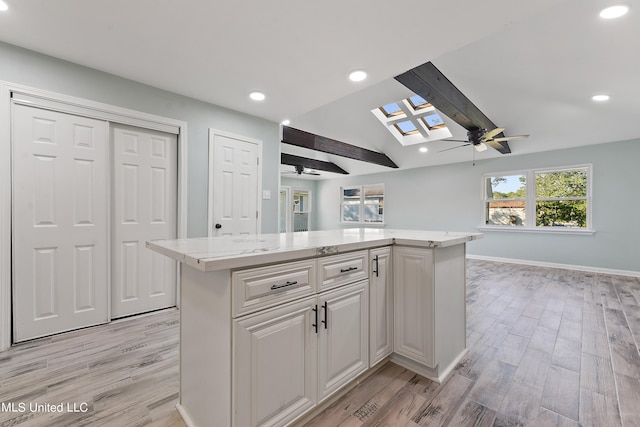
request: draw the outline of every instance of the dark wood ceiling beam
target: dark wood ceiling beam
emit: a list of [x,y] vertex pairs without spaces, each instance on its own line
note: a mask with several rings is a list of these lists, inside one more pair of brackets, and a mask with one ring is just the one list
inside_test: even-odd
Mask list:
[[384,154],[321,136],[286,126],[283,126],[282,142],[288,144],[309,149],[349,158],[392,168],[399,168],[389,157]]
[[[490,130],[498,127],[440,72],[430,61],[404,73],[395,77],[396,80],[426,100],[442,113],[457,123],[468,131],[483,129]],[[503,154],[511,153],[511,151],[507,142],[492,141],[489,145]],[[500,134],[495,137],[505,136]]]
[[285,153],[281,153],[281,164],[289,165],[294,166],[300,166],[311,169],[341,174],[349,174],[349,173],[334,163],[298,156],[293,155]]

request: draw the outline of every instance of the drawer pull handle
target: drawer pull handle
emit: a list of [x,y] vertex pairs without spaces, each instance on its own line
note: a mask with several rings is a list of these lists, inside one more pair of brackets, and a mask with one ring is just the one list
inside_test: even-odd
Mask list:
[[282,288],[296,285],[299,283],[296,281],[291,281],[293,282],[287,281],[286,283],[277,285],[272,285],[270,289],[273,290],[281,289]]
[[345,268],[340,270],[341,273],[349,272],[354,270],[358,270],[358,267],[356,267],[352,266],[352,267]]

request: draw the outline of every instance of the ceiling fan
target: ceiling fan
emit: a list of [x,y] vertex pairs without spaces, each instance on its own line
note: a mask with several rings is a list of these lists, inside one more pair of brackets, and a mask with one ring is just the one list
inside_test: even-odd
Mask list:
[[304,168],[303,166],[299,165],[295,165],[295,171],[285,171],[281,173],[286,174],[294,174],[300,175],[304,174],[307,175],[320,176],[321,174],[317,172],[310,169]]
[[471,130],[467,132],[468,140],[460,140],[446,139],[442,141],[455,142],[467,142],[465,144],[439,151],[442,152],[470,145],[473,145],[475,149],[479,152],[485,151],[487,148],[487,143],[498,142],[504,142],[516,139],[526,138],[530,135],[520,135],[497,137],[495,137],[504,131],[504,128],[496,128],[490,131],[484,129]]

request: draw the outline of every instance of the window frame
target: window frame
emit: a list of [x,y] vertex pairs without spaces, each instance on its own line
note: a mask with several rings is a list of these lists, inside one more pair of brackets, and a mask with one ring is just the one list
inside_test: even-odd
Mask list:
[[[593,201],[592,189],[593,185],[593,164],[574,165],[557,167],[525,169],[510,171],[487,173],[483,174],[481,179],[482,219],[483,224],[478,228],[485,231],[543,232],[562,234],[594,234],[592,209]],[[525,196],[525,225],[519,226],[491,224],[487,224],[487,211],[486,206],[488,202],[498,200],[487,198],[487,179],[499,176],[511,176],[513,175],[522,175],[526,177]],[[586,222],[585,227],[541,226],[536,225],[537,202],[549,200],[586,200]],[[585,197],[543,198],[537,198],[536,175],[543,173],[565,172],[585,169],[587,182]]]
[[[355,225],[372,227],[373,226],[384,226],[385,222],[384,220],[385,216],[384,212],[385,188],[384,184],[380,183],[379,184],[351,185],[340,186],[340,200],[339,207],[340,211],[339,222],[342,225]],[[372,188],[375,187],[382,187],[383,213],[381,214],[382,220],[379,222],[365,221],[364,217],[366,202],[365,193],[367,188]],[[359,190],[360,194],[359,198],[358,221],[345,221],[344,216],[344,190]]]

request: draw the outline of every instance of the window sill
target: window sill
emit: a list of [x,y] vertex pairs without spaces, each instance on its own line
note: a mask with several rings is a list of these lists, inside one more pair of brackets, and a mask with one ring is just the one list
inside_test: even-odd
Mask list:
[[339,222],[339,225],[344,227],[365,228],[381,228],[386,227],[386,223],[361,222]]
[[503,226],[481,226],[477,229],[484,232],[488,231],[526,233],[556,234],[583,235],[592,235],[596,233],[596,230],[592,229],[576,229],[561,227],[531,228]]

